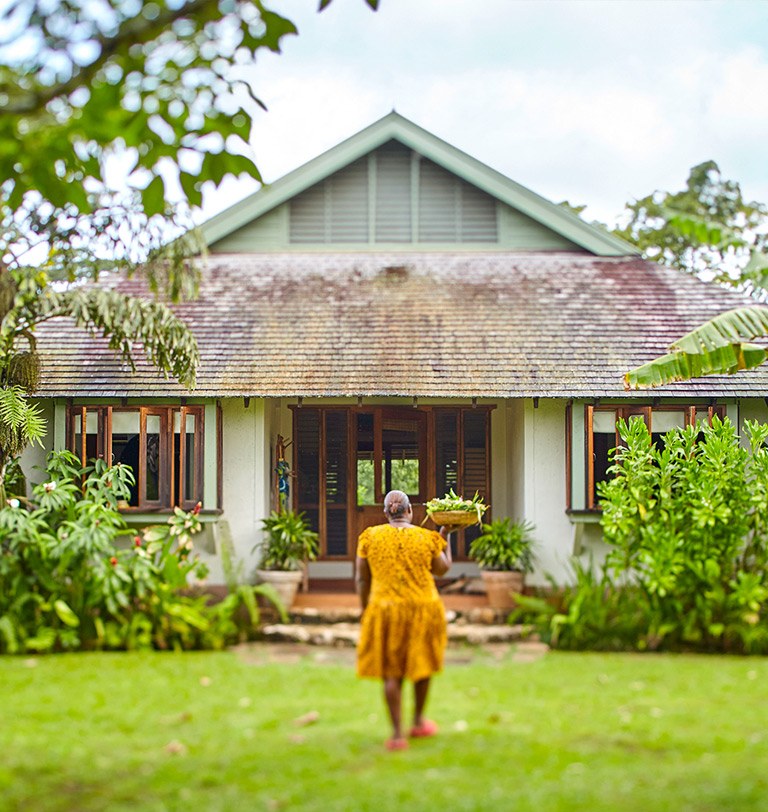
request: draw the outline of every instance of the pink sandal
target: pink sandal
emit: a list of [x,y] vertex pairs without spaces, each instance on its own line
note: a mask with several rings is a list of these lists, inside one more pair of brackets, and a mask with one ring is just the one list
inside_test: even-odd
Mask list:
[[433,721],[429,720],[425,720],[419,725],[413,726],[410,731],[410,736],[413,738],[424,738],[434,736],[439,730],[438,725]]
[[408,749],[409,745],[407,739],[403,738],[392,738],[386,741],[385,746],[388,751],[399,751]]

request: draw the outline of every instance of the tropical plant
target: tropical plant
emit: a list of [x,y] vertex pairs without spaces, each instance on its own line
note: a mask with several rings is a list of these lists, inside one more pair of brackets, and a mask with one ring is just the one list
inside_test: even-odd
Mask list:
[[318,534],[312,531],[304,513],[300,513],[290,510],[272,511],[269,517],[262,520],[262,527],[264,531],[264,540],[253,548],[260,553],[259,568],[263,570],[294,571],[299,570],[305,561],[314,560],[318,553]]
[[[83,329],[108,338],[111,346],[132,366],[138,344],[151,362],[186,386],[193,385],[198,356],[193,337],[166,305],[195,295],[198,270],[187,258],[201,251],[190,210],[201,204],[203,185],[244,173],[259,180],[258,170],[246,155],[253,111],[263,105],[240,76],[262,50],[279,51],[283,37],[296,33],[295,25],[257,0],[159,0],[151,3],[108,0],[72,4],[63,0],[16,0],[0,10],[0,96],[3,110],[0,125],[0,400],[13,408],[13,422],[0,413],[0,485],[6,463],[25,446],[39,439],[44,429],[39,413],[25,399],[34,389],[37,360],[34,331],[39,322],[60,316],[71,318]],[[53,281],[97,280],[103,270],[143,274],[152,293],[165,297],[163,301],[144,301],[94,285],[64,290]],[[378,0],[366,0],[375,10]]]
[[470,543],[469,557],[475,561],[481,569],[497,571],[507,571],[532,572],[534,559],[533,553],[534,539],[532,534],[535,530],[534,525],[527,521],[514,521],[509,518],[500,518],[482,525],[482,533]]
[[118,509],[118,500],[127,498],[134,477],[129,467],[118,465],[109,468],[101,459],[83,469],[78,459],[68,452],[50,453],[44,481],[33,488],[32,500],[10,499],[0,513],[0,652],[51,651],[83,649],[193,648],[220,648],[249,632],[237,620],[243,605],[254,625],[259,621],[253,586],[250,596],[238,590],[214,605],[204,590],[191,588],[206,575],[206,567],[193,552],[193,536],[200,531],[199,507],[188,513],[177,508],[167,521],[132,533]]
[[756,305],[732,310],[722,314],[697,328],[676,341],[670,347],[671,352],[625,373],[624,380],[626,389],[648,388],[711,374],[732,374],[741,370],[757,367],[768,358],[768,350],[759,345],[747,343],[753,339],[768,335],[768,308]]
[[609,551],[600,576],[595,575],[591,567],[576,565],[576,583],[567,589],[551,622],[552,642],[563,648],[703,650],[768,653],[768,503],[768,426],[749,421],[743,424],[748,446],[742,446],[732,423],[714,418],[711,424],[673,430],[665,435],[662,443],[654,444],[644,421],[635,419],[618,424],[622,445],[614,451],[613,477],[598,486],[603,510],[601,522]]

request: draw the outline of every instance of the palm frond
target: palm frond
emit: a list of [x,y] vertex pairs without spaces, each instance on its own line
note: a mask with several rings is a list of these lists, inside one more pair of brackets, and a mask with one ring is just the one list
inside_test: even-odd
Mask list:
[[74,289],[60,295],[57,305],[57,315],[67,315],[74,319],[77,325],[94,334],[108,338],[110,348],[114,350],[134,369],[135,365],[135,343],[140,343],[149,362],[190,389],[194,386],[196,369],[199,363],[199,352],[195,338],[183,322],[165,305],[157,301],[144,299],[101,288],[88,287]]

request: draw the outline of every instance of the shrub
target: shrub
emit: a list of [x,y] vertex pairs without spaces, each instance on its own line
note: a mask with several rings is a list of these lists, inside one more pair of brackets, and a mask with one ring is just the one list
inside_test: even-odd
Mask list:
[[200,531],[199,506],[190,513],[177,508],[165,523],[145,528],[140,534],[132,534],[117,508],[118,500],[127,499],[134,479],[129,467],[118,465],[109,468],[101,459],[83,469],[78,459],[67,451],[49,454],[45,482],[35,486],[27,508],[12,498],[0,514],[0,652],[49,651],[82,649],[193,648],[219,648],[242,633],[235,621],[237,609],[245,604],[252,622],[259,622],[253,591],[248,598],[239,589],[219,604],[210,606],[207,594],[189,595],[188,586],[206,575],[205,565],[194,555],[192,537]]
[[610,547],[601,578],[593,575],[589,567],[576,568],[576,583],[564,593],[561,605],[551,620],[554,642],[564,648],[615,648],[768,652],[768,449],[768,426],[750,422],[744,424],[748,447],[742,447],[731,421],[713,418],[712,424],[671,431],[655,446],[643,420],[633,420],[618,427],[623,443],[614,453],[613,477],[600,486],[604,538]]
[[483,569],[501,571],[516,571],[527,573],[533,571],[533,539],[534,525],[526,521],[514,521],[509,518],[501,518],[482,525],[482,533],[470,543],[469,556]]

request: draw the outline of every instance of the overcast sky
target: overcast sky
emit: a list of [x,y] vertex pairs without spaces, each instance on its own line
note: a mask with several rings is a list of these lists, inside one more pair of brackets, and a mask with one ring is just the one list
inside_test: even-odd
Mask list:
[[[613,223],[628,200],[654,191],[682,189],[691,165],[714,158],[727,178],[739,181],[746,197],[768,203],[768,1],[755,0],[383,0],[374,14],[362,0],[335,0],[323,13],[317,13],[317,0],[273,0],[268,4],[295,22],[300,34],[285,41],[282,55],[261,57],[250,84],[269,110],[256,116],[252,139],[255,160],[267,182],[275,180],[395,109],[432,133],[551,200],[587,204],[586,217]],[[253,182],[242,179],[209,197],[203,212],[208,216],[255,190]]]

